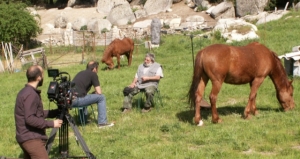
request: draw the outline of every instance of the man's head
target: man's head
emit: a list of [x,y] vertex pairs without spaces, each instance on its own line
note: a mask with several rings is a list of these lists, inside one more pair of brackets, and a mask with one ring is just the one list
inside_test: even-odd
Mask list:
[[43,84],[43,70],[41,66],[35,65],[30,67],[27,70],[26,74],[28,83],[33,83],[38,82],[37,86],[42,86]]
[[145,56],[144,62],[144,66],[147,67],[148,67],[155,62],[155,55],[151,53],[147,53]]
[[90,61],[87,65],[86,69],[89,70],[94,71],[92,72],[97,72],[98,70],[99,63],[95,61]]

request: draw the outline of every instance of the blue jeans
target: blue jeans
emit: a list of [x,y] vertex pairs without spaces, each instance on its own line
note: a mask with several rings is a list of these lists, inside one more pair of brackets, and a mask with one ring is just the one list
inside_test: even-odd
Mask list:
[[92,104],[97,103],[98,117],[98,124],[106,124],[107,122],[106,105],[106,99],[104,95],[102,94],[89,94],[83,97],[79,97],[72,102],[72,107],[76,108],[77,107],[86,107]]

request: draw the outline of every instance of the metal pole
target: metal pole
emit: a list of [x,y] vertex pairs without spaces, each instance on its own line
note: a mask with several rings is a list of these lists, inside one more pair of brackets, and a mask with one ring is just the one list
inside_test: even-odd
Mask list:
[[191,40],[192,52],[192,57],[193,63],[193,67],[195,67],[194,64],[194,56],[193,43],[193,34],[190,35]]

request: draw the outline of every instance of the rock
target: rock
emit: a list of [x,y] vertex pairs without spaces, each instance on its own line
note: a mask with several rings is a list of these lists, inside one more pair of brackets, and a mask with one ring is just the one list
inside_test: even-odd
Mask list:
[[146,11],[148,15],[150,15],[157,14],[161,12],[166,12],[170,7],[171,9],[172,4],[172,0],[147,0],[144,6],[144,8]]
[[107,18],[113,25],[126,25],[130,23],[132,23],[136,21],[136,19],[129,4],[121,4],[114,7],[109,14]]

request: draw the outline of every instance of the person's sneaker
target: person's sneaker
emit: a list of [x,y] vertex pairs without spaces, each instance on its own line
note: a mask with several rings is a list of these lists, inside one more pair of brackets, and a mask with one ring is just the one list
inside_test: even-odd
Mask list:
[[114,123],[107,123],[105,124],[98,124],[98,128],[101,128],[99,129],[104,128],[115,126],[114,125]]
[[142,113],[146,113],[151,111],[151,107],[146,107],[141,110]]
[[132,110],[128,108],[124,108],[122,112],[123,113],[128,113]]

